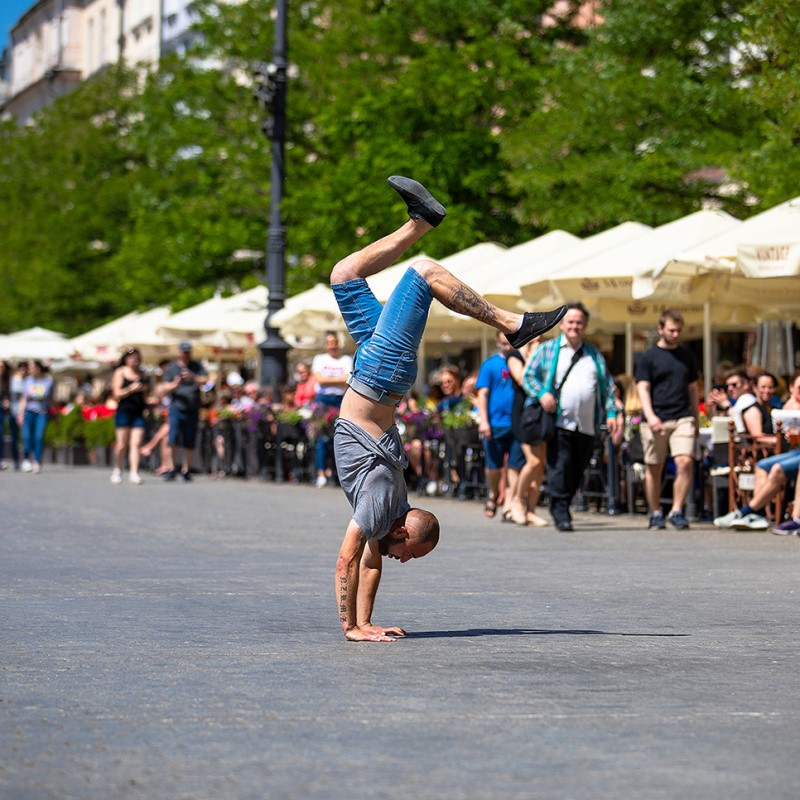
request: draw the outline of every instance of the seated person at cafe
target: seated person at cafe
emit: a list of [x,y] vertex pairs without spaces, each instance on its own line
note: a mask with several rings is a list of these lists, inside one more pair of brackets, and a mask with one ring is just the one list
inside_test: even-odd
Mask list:
[[[765,515],[765,508],[789,482],[797,479],[798,468],[800,464],[800,448],[756,461],[755,488],[752,498],[748,504],[727,514],[714,519],[714,525],[719,528],[741,530],[766,530],[771,527]],[[797,513],[797,506],[793,513]]]
[[709,404],[715,407],[719,415],[727,415],[733,417],[737,432],[750,434],[758,445],[773,446],[775,442],[770,412],[756,398],[752,384],[745,370],[738,368],[725,373],[725,390],[713,387],[708,397]]

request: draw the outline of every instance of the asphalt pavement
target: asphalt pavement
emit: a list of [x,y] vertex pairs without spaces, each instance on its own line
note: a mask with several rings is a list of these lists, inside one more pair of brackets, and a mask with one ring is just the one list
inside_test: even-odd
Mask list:
[[0,473],[0,796],[1,800],[342,798],[704,798],[797,798],[800,794],[800,636],[797,629],[800,539],[695,526],[689,531],[647,532],[645,518],[578,514],[575,533],[519,527],[484,518],[479,503],[434,499],[423,503],[439,515],[444,532],[438,549],[423,560],[386,564],[373,621],[408,629],[408,638],[389,644],[346,643],[338,626],[332,571],[350,511],[339,489],[198,478],[190,484],[166,484],[151,476],[143,486],[110,485],[105,469],[48,467],[39,475]]

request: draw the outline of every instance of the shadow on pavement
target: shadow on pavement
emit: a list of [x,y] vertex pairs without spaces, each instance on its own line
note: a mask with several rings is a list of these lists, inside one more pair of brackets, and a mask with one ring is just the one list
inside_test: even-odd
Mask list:
[[568,629],[553,630],[545,629],[523,629],[519,628],[503,629],[485,628],[487,629],[473,629],[442,631],[416,632],[407,634],[407,638],[448,638],[511,635],[515,636],[528,635],[590,635],[640,637],[686,637],[691,634],[671,633],[640,633],[610,632],[598,630]]

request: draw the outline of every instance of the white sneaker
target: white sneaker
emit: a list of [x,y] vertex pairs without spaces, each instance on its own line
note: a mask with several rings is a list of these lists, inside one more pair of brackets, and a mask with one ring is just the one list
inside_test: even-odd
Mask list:
[[22,468],[21,466],[22,471],[28,473],[32,472],[33,466],[32,468],[32,464],[29,459],[25,459],[22,463]]
[[317,477],[315,482],[316,488],[322,488],[327,485],[327,478],[323,475]]
[[110,479],[112,484],[120,484],[122,481],[122,477],[121,470],[115,468],[112,472]]
[[39,474],[41,471],[41,464],[38,462],[34,462],[32,468],[32,473],[35,474]]
[[714,519],[713,523],[717,528],[729,529],[733,528],[736,521],[741,520],[743,516],[740,510],[737,509],[732,512]]
[[129,483],[136,485],[143,485],[143,480],[138,473],[131,473],[129,476]]
[[429,496],[437,496],[439,488],[437,481],[432,480],[427,483],[426,488],[426,494]]
[[754,513],[750,513],[744,517],[735,521],[732,527],[738,530],[767,530],[770,526],[770,524],[766,517]]

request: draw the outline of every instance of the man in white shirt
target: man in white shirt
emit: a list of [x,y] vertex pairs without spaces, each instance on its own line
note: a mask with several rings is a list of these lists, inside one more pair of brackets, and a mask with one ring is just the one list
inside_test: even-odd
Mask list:
[[617,413],[612,382],[603,356],[583,338],[590,314],[581,303],[567,304],[567,311],[560,324],[561,335],[537,348],[523,375],[523,384],[527,395],[538,398],[544,412],[557,414],[555,438],[547,444],[547,482],[550,499],[550,510],[557,528],[562,531],[573,531],[570,504],[579,487],[593,451],[595,435],[604,419],[610,435],[617,429]]
[[[315,403],[324,407],[339,409],[348,385],[347,381],[352,371],[353,365],[352,357],[341,353],[338,337],[334,332],[328,331],[325,336],[325,344],[326,352],[315,356],[312,362],[311,372],[317,386],[315,398]],[[319,489],[327,484],[328,466],[328,456],[330,448],[330,435],[323,431],[315,440],[315,457],[317,474],[316,485]]]

